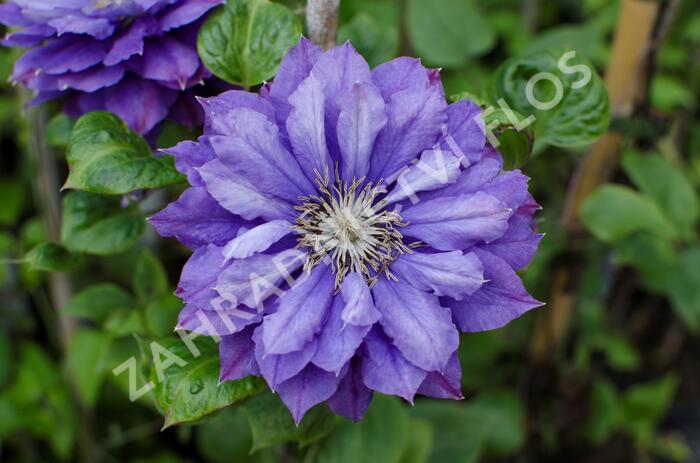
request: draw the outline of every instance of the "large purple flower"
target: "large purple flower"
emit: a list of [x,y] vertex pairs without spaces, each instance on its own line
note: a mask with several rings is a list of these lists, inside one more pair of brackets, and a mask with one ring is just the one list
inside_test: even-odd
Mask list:
[[14,0],[0,6],[0,23],[19,30],[8,35],[2,43],[6,46],[31,48],[16,62],[12,79],[35,91],[35,103],[66,96],[66,111],[75,116],[94,110],[107,110],[117,114],[135,131],[146,135],[168,116],[188,125],[196,124],[199,112],[190,89],[211,75],[200,61],[196,49],[197,30],[204,14],[225,0]]
[[184,142],[169,151],[193,187],[151,220],[162,236],[174,236],[195,251],[183,271],[177,294],[186,302],[177,328],[221,337],[221,380],[232,380],[260,374],[280,396],[298,422],[309,408],[326,400],[334,412],[356,421],[362,417],[375,390],[411,401],[417,393],[440,398],[460,399],[459,331],[470,332],[499,328],[540,303],[527,294],[515,271],[528,264],[541,237],[531,229],[533,214],[539,208],[527,191],[527,178],[519,171],[503,172],[501,156],[485,143],[479,107],[466,100],[447,106],[438,71],[425,69],[417,59],[397,58],[372,70],[348,43],[325,53],[303,38],[287,55],[272,85],[264,87],[261,96],[234,90],[201,102],[205,111],[205,134],[196,142]]

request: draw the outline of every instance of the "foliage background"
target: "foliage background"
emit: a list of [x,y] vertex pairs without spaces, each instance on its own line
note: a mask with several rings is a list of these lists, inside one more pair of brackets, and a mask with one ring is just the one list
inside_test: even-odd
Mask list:
[[[599,187],[583,206],[583,228],[564,227],[560,221],[571,178],[596,135],[540,117],[534,127],[536,145],[524,169],[531,176],[530,189],[544,209],[539,215],[540,230],[547,233],[536,259],[523,274],[528,289],[548,306],[530,313],[501,330],[463,336],[460,349],[465,400],[456,403],[419,398],[414,406],[377,395],[364,421],[358,426],[332,416],[320,405],[296,428],[278,400],[267,392],[202,418],[201,410],[172,410],[208,393],[210,385],[174,369],[167,373],[180,392],[164,402],[158,389],[132,404],[128,398],[128,374],[115,376],[110,371],[134,354],[138,359],[139,385],[149,377],[148,340],[171,338],[180,302],[172,293],[187,252],[172,240],[159,239],[143,219],[177,196],[181,186],[111,198],[79,192],[60,193],[51,176],[63,182],[68,174],[64,155],[72,124],[53,106],[25,110],[26,94],[4,83],[0,89],[0,454],[2,461],[265,462],[323,462],[620,461],[700,461],[700,242],[698,236],[698,187],[700,183],[700,13],[696,0],[657,2],[667,22],[662,42],[638,45],[652,58],[640,73],[647,84],[630,117],[612,117],[610,130],[623,136],[623,158],[610,184]],[[447,95],[468,95],[486,101],[506,86],[497,70],[509,59],[545,55],[555,48],[575,49],[602,73],[606,68],[620,8],[618,1],[594,0],[539,1],[535,0],[341,0],[339,41],[350,40],[373,66],[400,54],[420,56],[427,65],[441,67]],[[218,366],[214,344],[202,342],[203,358],[192,360],[215,377]],[[194,134],[169,124],[157,145],[169,146]],[[0,48],[0,81],[6,82],[17,52]],[[562,110],[583,119],[591,108],[565,99]],[[160,431],[167,408],[171,422],[197,420]],[[288,0],[281,3],[303,15],[304,2]],[[63,233],[59,228],[62,201]]]

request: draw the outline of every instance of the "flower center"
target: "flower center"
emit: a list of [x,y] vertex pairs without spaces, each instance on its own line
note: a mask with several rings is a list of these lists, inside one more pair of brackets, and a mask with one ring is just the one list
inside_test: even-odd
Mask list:
[[336,176],[335,183],[331,186],[328,172],[323,176],[316,170],[316,182],[318,186],[319,195],[312,195],[299,198],[302,203],[294,208],[301,212],[296,221],[294,228],[300,234],[297,248],[311,248],[303,269],[309,270],[329,256],[331,260],[331,265],[336,275],[335,284],[337,289],[349,272],[357,272],[363,274],[370,287],[374,285],[381,274],[386,274],[388,278],[395,279],[388,269],[397,256],[405,252],[412,253],[412,248],[403,244],[403,236],[396,228],[406,226],[398,212],[383,209],[386,204],[384,200],[377,201],[377,197],[385,191],[381,183],[374,185],[370,182],[365,184],[365,178],[355,179],[350,183],[342,180]]

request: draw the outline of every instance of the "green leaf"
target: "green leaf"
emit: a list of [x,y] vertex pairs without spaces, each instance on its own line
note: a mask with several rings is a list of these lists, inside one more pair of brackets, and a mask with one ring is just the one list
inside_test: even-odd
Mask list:
[[400,461],[409,443],[410,431],[410,421],[406,411],[396,397],[375,394],[373,401],[364,418],[361,422],[355,424],[344,420],[324,443],[318,457],[318,463],[325,463],[329,462],[338,463],[370,463],[374,462],[395,463]]
[[144,249],[141,254],[135,268],[132,281],[132,284],[137,295],[141,301],[145,303],[164,295],[168,292],[168,284],[166,272],[161,263],[153,253],[149,249]]
[[112,315],[118,312],[130,312],[135,311],[135,301],[129,293],[120,287],[110,283],[104,283],[92,286],[79,292],[70,299],[64,308],[64,311],[74,316],[91,320],[98,322],[102,322]]
[[114,366],[107,363],[109,347],[112,339],[108,333],[90,329],[82,329],[73,334],[68,347],[67,358],[68,368],[78,391],[86,404],[92,406],[96,401],[100,387],[107,372]]
[[0,197],[2,200],[0,203],[0,225],[12,225],[18,220],[23,208],[23,204],[24,192],[21,184],[18,182],[10,180],[2,180],[0,183]]
[[667,291],[675,277],[677,262],[677,253],[671,241],[646,232],[632,234],[615,243],[615,248],[619,255],[619,263],[633,265],[639,271],[643,278],[645,286],[652,290],[663,294]]
[[408,444],[401,459],[401,463],[423,463],[427,462],[432,448],[434,436],[432,427],[429,421],[421,419],[410,419],[410,436]]
[[412,410],[413,415],[431,421],[435,432],[435,440],[430,460],[435,462],[448,461],[476,461],[485,454],[497,456],[515,455],[524,442],[525,437],[523,404],[513,392],[503,390],[484,394],[461,406],[439,401],[421,402]]
[[616,431],[622,431],[633,439],[638,447],[648,449],[653,445],[655,430],[671,403],[678,385],[677,377],[669,374],[659,380],[650,383],[634,385],[621,395],[608,380],[598,381],[594,386],[591,398],[591,417],[586,427],[586,434],[593,443],[597,445],[601,444]]
[[[229,381],[219,384],[219,357],[217,345],[210,339],[199,339],[195,341],[200,352],[200,356],[194,357],[184,342],[178,338],[169,338],[159,344],[170,352],[156,357],[154,352],[154,365],[151,372],[151,379],[156,384],[154,391],[157,405],[165,415],[164,428],[177,424],[198,421],[206,415],[260,393],[265,387],[264,381],[257,377],[252,376],[236,381]],[[159,364],[168,365],[173,358],[175,362],[164,368],[162,382],[159,378],[158,369]],[[177,365],[184,362],[184,366]]]
[[154,336],[161,338],[168,336],[173,331],[173,327],[176,325],[178,314],[182,310],[183,304],[181,300],[173,294],[163,294],[163,295],[150,301],[145,309],[145,317],[149,332]]
[[[144,328],[143,315],[136,309],[130,310],[119,310],[109,314],[103,322],[103,329],[109,333],[116,337],[121,336],[127,336],[138,335],[142,336],[146,335]],[[170,332],[172,332],[172,324]]]
[[115,254],[124,251],[134,244],[142,234],[145,227],[145,220],[136,206],[121,207],[119,198],[102,196],[84,192],[71,192],[63,198],[63,209],[62,242],[69,250],[101,255]]
[[296,442],[303,446],[320,439],[327,435],[333,427],[334,417],[325,406],[318,406],[313,408],[305,415],[300,424],[296,426],[289,411],[281,401],[279,397],[269,392],[266,392],[255,397],[246,402],[242,408],[252,432],[252,445],[251,452],[277,445],[292,442]]
[[74,122],[65,113],[61,112],[52,118],[49,122],[46,129],[46,140],[49,145],[59,148],[64,148],[69,145]]
[[257,456],[251,456],[252,435],[244,414],[240,408],[229,408],[222,410],[215,415],[205,420],[197,429],[197,442],[200,453],[204,456],[207,462],[222,463],[256,461]]
[[56,243],[45,242],[39,244],[33,248],[26,254],[25,259],[28,264],[30,269],[42,271],[63,272],[73,269],[79,265],[81,258],[79,254],[70,251],[63,246]]
[[396,27],[388,26],[380,23],[367,13],[362,12],[356,15],[350,22],[345,24],[339,29],[338,36],[338,42],[343,43],[348,40],[367,61],[372,68],[392,59],[398,54],[399,48],[399,32]]
[[692,90],[682,80],[666,75],[655,75],[652,80],[651,93],[651,100],[654,107],[666,111],[672,111],[679,108],[692,109],[696,103],[696,98]]
[[476,424],[464,405],[441,401],[431,400],[418,402],[411,412],[412,416],[426,420],[431,423],[434,431],[434,444],[428,460],[433,463],[452,462],[472,463],[477,461],[481,455],[483,440],[483,433],[487,432],[480,423]]
[[[608,126],[610,115],[608,96],[604,84],[591,64],[580,55],[566,60],[564,50],[549,50],[510,59],[501,65],[494,75],[489,90],[491,102],[495,104],[502,97],[510,108],[528,117],[535,116],[534,128],[536,139],[540,143],[564,147],[571,147],[589,144],[605,132]],[[590,71],[590,79],[586,84],[584,70]],[[538,81],[532,78],[538,75],[548,77]],[[531,95],[528,95],[528,82],[531,82]],[[583,86],[574,89],[574,84]],[[559,66],[560,59],[565,66]],[[557,88],[562,92],[558,96]]]
[[696,246],[680,253],[676,267],[671,270],[667,279],[668,283],[667,292],[677,313],[692,330],[697,330],[700,326],[700,247]]
[[510,114],[502,109],[498,109],[487,114],[484,121],[486,125],[497,139],[499,143],[497,147],[503,158],[503,168],[506,170],[512,170],[522,167],[528,160],[532,151],[534,143],[534,132],[531,125],[522,128],[518,127],[519,121],[523,121],[525,118],[513,110]]
[[644,155],[630,151],[623,156],[622,164],[627,174],[634,182],[641,191],[652,198],[663,212],[676,227],[680,236],[686,239],[692,239],[695,233],[695,226],[698,219],[698,200],[692,185],[682,171],[658,154],[652,154]]
[[140,189],[159,188],[184,181],[184,177],[175,169],[172,156],[153,156],[150,147],[139,135],[132,131],[116,116],[107,112],[92,112],[81,117],[74,127],[67,153],[67,160],[71,171],[63,188],[78,189],[101,194],[124,194]]
[[612,433],[619,424],[623,418],[618,394],[614,386],[607,380],[602,380],[595,383],[590,398],[590,418],[584,430],[585,435],[596,445],[602,444]]
[[473,423],[479,423],[486,431],[483,444],[485,450],[488,454],[502,456],[515,454],[525,441],[525,431],[524,426],[525,414],[523,406],[517,395],[513,391],[505,390],[486,393],[480,396],[470,403],[467,408],[472,415]]
[[265,0],[229,0],[226,4],[210,16],[200,30],[198,40],[198,51],[203,62],[215,75],[231,83],[249,88],[273,77],[287,51],[298,42],[302,29],[300,20],[290,9],[282,5]]
[[495,43],[496,36],[487,21],[471,0],[435,0],[428,2],[424,0],[409,0],[407,15],[407,30],[412,44],[420,57],[425,59],[429,64],[447,67],[458,67],[467,63],[469,59],[480,55],[491,49]]
[[583,221],[590,231],[600,240],[606,242],[613,242],[638,231],[647,231],[663,238],[672,239],[676,237],[675,229],[652,199],[623,186],[615,185],[604,185],[596,190],[585,202],[582,209],[582,217]]
[[14,382],[5,390],[0,398],[0,435],[20,428],[47,441],[59,460],[69,460],[73,447],[76,425],[74,410],[68,388],[64,380],[65,375],[56,367],[46,353],[35,344],[25,343],[20,346]]

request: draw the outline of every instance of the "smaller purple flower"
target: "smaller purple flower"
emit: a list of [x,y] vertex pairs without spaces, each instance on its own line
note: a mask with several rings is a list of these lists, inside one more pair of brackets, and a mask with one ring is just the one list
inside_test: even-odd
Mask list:
[[326,401],[334,412],[356,421],[362,418],[375,391],[413,401],[416,394],[460,400],[459,333],[498,328],[540,304],[528,294],[516,272],[530,262],[541,236],[533,231],[533,215],[538,207],[527,189],[527,178],[519,170],[504,172],[499,152],[485,143],[480,107],[466,100],[447,106],[438,71],[424,68],[417,59],[398,58],[372,69],[348,43],[324,53],[304,38],[286,56],[272,85],[264,87],[260,95],[235,90],[201,101],[205,111],[205,134],[196,142],[186,141],[169,150],[193,187],[150,220],[162,236],[174,236],[194,251],[184,268],[177,293],[186,303],[176,328],[221,337],[221,380],[236,380],[248,375],[261,375],[290,410],[297,423],[313,405]]
[[8,34],[2,42],[4,46],[30,48],[17,62],[11,79],[35,91],[35,104],[58,98],[65,98],[67,112],[74,116],[96,110],[109,110],[124,119],[133,130],[145,135],[153,131],[166,118],[171,117],[186,125],[197,125],[202,114],[195,103],[191,88],[212,75],[199,60],[196,48],[197,31],[206,13],[225,0],[13,0],[0,6],[0,23],[18,30]]

